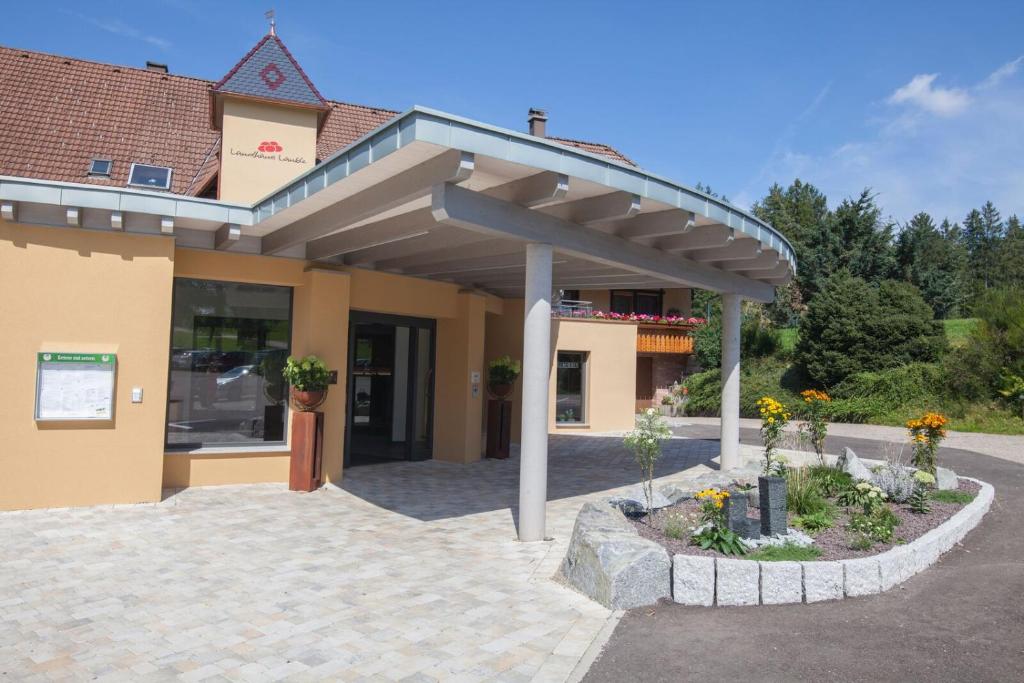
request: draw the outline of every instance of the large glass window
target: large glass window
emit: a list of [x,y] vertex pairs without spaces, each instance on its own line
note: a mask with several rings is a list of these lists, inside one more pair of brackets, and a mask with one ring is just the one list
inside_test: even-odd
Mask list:
[[556,412],[556,422],[564,424],[581,423],[585,422],[585,398],[584,394],[586,373],[586,360],[587,354],[582,352],[557,352]]
[[177,278],[174,282],[169,390],[167,417],[167,445],[173,449],[275,442],[284,443],[288,388],[282,377],[282,370],[290,349],[291,313],[291,288],[285,287]]
[[632,314],[661,315],[662,311],[663,294],[662,290],[611,290],[610,295],[610,307],[612,312],[627,315]]

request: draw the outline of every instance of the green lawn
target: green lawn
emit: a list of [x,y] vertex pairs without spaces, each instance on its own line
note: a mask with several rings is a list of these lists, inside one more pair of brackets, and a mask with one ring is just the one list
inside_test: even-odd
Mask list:
[[785,353],[791,353],[794,349],[796,344],[798,333],[798,329],[794,327],[792,328],[780,328],[779,331],[782,349]]
[[966,318],[964,319],[950,319],[942,321],[944,325],[946,336],[951,346],[961,346],[966,344],[967,338],[971,332],[978,324],[978,319],[974,318]]

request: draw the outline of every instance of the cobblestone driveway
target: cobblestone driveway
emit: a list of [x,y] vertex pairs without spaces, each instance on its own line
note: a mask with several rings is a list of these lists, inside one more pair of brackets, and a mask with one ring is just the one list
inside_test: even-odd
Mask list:
[[[637,481],[637,468],[617,437],[552,437],[549,473],[549,543],[521,544],[514,540],[519,459],[458,465],[432,461],[349,469],[342,489],[329,487],[312,494],[292,494],[280,484],[189,489],[170,496],[159,504],[0,513],[0,677],[15,680],[316,680],[565,680],[611,613],[551,579],[564,553],[576,512],[584,500]],[[699,474],[718,448],[715,442],[676,439],[669,444],[657,474],[668,479]]]

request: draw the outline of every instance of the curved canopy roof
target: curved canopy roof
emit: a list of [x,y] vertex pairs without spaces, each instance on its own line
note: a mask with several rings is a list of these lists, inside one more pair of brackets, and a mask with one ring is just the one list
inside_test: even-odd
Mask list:
[[524,276],[524,242],[548,242],[555,247],[554,287],[575,289],[700,287],[767,301],[773,297],[775,286],[790,281],[797,265],[791,244],[771,226],[731,204],[632,166],[551,140],[499,128],[417,106],[352,143],[252,207],[145,191],[0,177],[0,195],[5,214],[38,223],[171,234],[184,246],[293,257],[444,280],[504,296],[522,296]]

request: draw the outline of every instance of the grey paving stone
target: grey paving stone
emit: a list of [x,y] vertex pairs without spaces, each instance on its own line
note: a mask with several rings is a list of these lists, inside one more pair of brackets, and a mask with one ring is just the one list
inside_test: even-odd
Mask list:
[[757,561],[719,558],[716,562],[716,604],[720,606],[736,606],[755,605],[759,603],[760,596],[759,575],[760,565]]
[[804,594],[807,603],[841,599],[844,597],[844,568],[841,562],[835,561],[812,561],[810,562],[802,562]]
[[678,554],[673,556],[672,583],[672,597],[675,602],[686,605],[703,606],[713,606],[715,597],[715,559],[711,557],[704,557]]
[[803,584],[801,564],[797,562],[760,562],[761,603],[766,605],[779,604],[799,603],[803,601]]
[[881,578],[878,559],[874,557],[845,560],[840,561],[844,568],[844,591],[847,598],[880,593],[881,589]]

